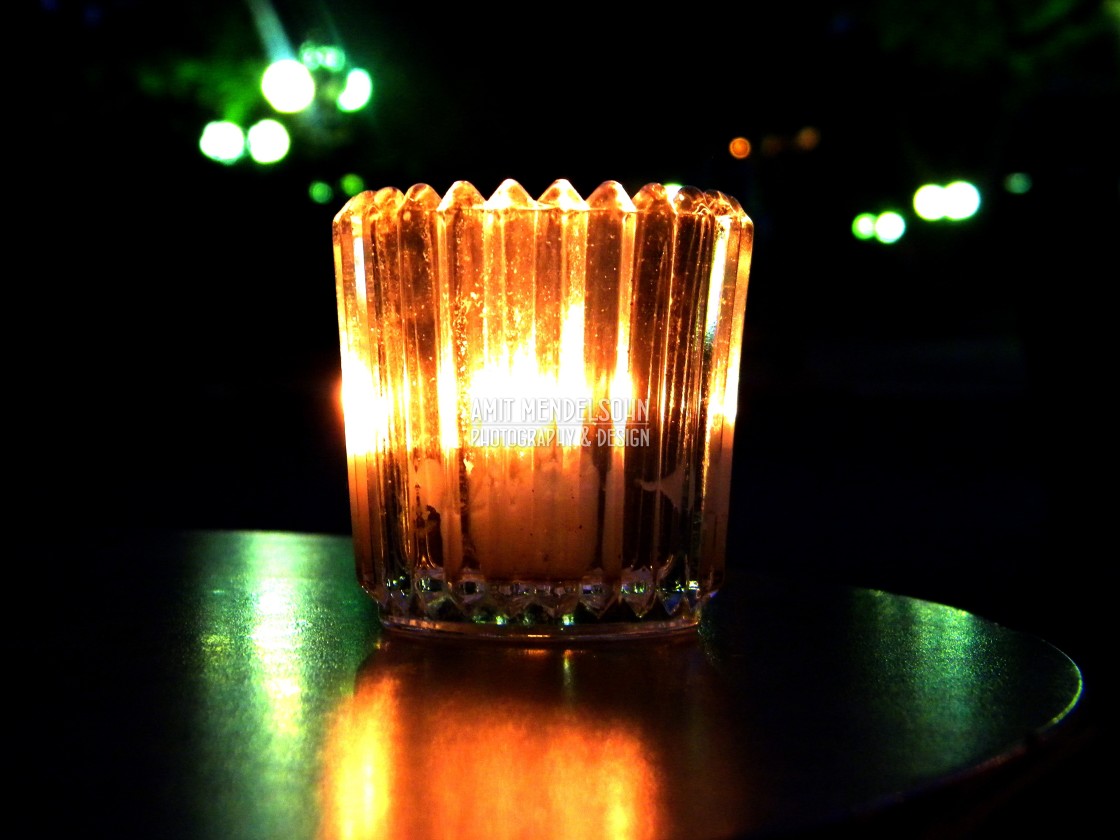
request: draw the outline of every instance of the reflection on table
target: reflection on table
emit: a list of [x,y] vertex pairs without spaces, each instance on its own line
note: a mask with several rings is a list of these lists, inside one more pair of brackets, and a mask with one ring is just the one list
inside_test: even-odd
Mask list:
[[[92,553],[103,573],[93,593],[98,609],[116,617],[93,632],[106,680],[100,702],[76,714],[75,770],[91,778],[90,813],[113,819],[118,835],[220,838],[529,837],[716,838],[863,826],[934,796],[966,794],[970,783],[1042,754],[1062,733],[1081,686],[1078,668],[1053,647],[956,609],[878,592],[736,578],[722,591],[696,638],[534,648],[382,635],[374,607],[354,581],[348,539],[291,534],[204,532],[120,537]],[[159,561],[161,573],[144,578],[127,571]]]

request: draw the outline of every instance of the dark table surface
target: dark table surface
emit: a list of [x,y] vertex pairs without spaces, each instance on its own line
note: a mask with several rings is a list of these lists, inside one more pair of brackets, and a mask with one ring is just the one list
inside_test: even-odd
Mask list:
[[804,835],[957,836],[985,831],[1040,790],[1051,790],[1079,741],[1081,676],[1075,664],[1050,644],[950,607],[881,592],[739,576],[721,591],[695,638],[546,648],[427,641],[381,633],[373,604],[354,582],[349,539],[292,533],[205,531],[102,534],[83,543],[85,574],[47,598],[45,623],[9,627],[7,645],[17,703],[12,736],[23,778],[52,793],[47,809],[33,808],[44,826],[82,824],[88,836],[193,838],[660,837],[703,838]]

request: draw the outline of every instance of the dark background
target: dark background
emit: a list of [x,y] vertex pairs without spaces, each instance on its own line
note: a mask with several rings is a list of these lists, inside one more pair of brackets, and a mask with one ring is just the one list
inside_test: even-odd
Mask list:
[[[201,127],[233,110],[250,122],[271,114],[254,87],[268,59],[249,4],[42,0],[30,6],[26,56],[7,132],[16,229],[11,288],[13,447],[20,528],[35,534],[118,528],[245,528],[345,533],[349,529],[330,227],[342,174],[358,173],[371,188],[469,180],[487,195],[509,176],[536,195],[563,176],[585,195],[609,178],[635,191],[647,182],[682,182],[735,195],[757,223],[737,437],[732,572],[858,584],[952,604],[1054,642],[1083,666],[1090,703],[1104,688],[1113,491],[1105,397],[1115,378],[1105,361],[1120,219],[1117,114],[1120,110],[1120,13],[1116,4],[1073,0],[684,5],[667,9],[574,3],[518,6],[275,2],[272,7],[295,47],[308,38],[339,44],[375,78],[372,106],[354,116],[289,119],[294,150],[274,166],[216,164],[198,152]],[[976,182],[984,199],[976,218],[955,224],[920,222],[909,204],[917,185],[957,178]],[[857,212],[903,211],[908,233],[895,245],[856,241],[849,228]],[[79,587],[86,569],[79,553],[42,572]],[[336,185],[336,199],[324,206],[309,200],[308,185],[317,178]],[[1009,172],[1028,172],[1034,187],[1020,196],[1002,188]],[[741,134],[755,145],[745,161],[728,155],[728,141]],[[820,144],[804,151],[793,140],[807,126],[819,130]]]

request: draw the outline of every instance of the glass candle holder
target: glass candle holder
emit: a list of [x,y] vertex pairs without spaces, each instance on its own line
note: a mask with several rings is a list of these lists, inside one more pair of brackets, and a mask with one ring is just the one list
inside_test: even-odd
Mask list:
[[381,622],[389,629],[522,639],[591,638],[672,633],[693,628],[723,579],[739,364],[754,225],[734,199],[719,193],[649,184],[631,198],[618,183],[606,181],[585,200],[566,181],[556,181],[535,201],[517,182],[507,179],[487,200],[469,182],[456,182],[442,198],[428,185],[365,192],[352,198],[334,218],[334,241],[351,509],[358,580],[380,606]]

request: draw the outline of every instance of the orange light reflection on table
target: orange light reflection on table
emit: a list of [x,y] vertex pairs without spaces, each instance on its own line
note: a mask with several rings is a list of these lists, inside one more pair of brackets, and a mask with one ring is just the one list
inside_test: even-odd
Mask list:
[[422,704],[407,702],[396,679],[383,677],[365,684],[339,711],[328,734],[324,756],[322,840],[361,840],[385,837],[427,838],[480,836],[492,840],[538,837],[652,838],[663,833],[658,774],[640,738],[630,728],[595,719],[575,708],[542,707],[524,701],[486,702],[483,697],[425,698]]

